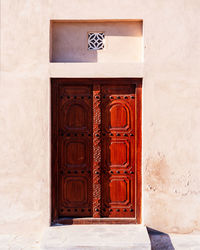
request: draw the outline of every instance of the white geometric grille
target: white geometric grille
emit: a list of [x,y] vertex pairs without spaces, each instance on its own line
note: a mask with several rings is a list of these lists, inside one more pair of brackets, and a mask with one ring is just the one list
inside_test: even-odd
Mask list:
[[92,32],[88,33],[88,50],[102,50],[104,47],[104,40],[105,36],[103,32]]

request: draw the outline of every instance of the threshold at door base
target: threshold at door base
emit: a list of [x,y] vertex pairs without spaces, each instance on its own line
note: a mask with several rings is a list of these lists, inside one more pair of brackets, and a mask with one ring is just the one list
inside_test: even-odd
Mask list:
[[52,221],[52,225],[60,224],[63,225],[82,224],[140,224],[138,223],[137,223],[136,218],[86,218],[88,217],[82,218],[69,218],[65,217],[67,218],[61,218],[53,222]]
[[82,250],[115,250],[113,249],[122,250],[132,249],[137,250],[150,250],[151,248],[150,240],[145,226],[139,225],[71,225],[69,226],[61,226],[49,227],[45,232],[42,241],[41,250],[76,250],[74,249]]

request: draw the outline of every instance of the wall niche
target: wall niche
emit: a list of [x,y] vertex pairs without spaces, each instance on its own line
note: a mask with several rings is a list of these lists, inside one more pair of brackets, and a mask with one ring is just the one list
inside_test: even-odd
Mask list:
[[[83,62],[88,63],[138,63],[143,61],[143,25],[142,21],[129,21],[125,20],[121,21],[71,21],[55,21],[51,21],[50,58],[50,62],[67,63],[79,63]],[[93,39],[92,41],[93,35],[94,32],[94,37],[97,41],[97,44]]]

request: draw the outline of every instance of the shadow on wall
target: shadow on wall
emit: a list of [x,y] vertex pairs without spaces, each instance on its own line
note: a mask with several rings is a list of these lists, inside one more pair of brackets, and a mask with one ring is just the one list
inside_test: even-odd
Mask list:
[[164,233],[160,231],[158,231],[154,229],[147,227],[147,229],[151,243],[151,249],[154,250],[173,250],[175,249],[168,234]]
[[[59,21],[51,21],[50,42],[50,61],[63,63],[64,62],[86,62],[92,63],[99,62],[141,62],[142,58],[142,44],[143,30],[142,21],[113,21],[115,22],[103,21],[99,22],[83,21],[79,22],[75,21],[71,22]],[[88,33],[94,33],[99,32],[105,34],[105,46],[103,50],[88,50]],[[95,44],[93,41],[91,44]],[[90,40],[94,41],[94,39]]]

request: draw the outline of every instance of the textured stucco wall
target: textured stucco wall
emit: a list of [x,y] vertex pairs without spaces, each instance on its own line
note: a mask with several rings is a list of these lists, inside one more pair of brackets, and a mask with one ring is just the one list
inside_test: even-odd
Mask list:
[[[91,1],[39,0],[1,0],[1,78],[0,103],[1,175],[0,183],[1,203],[0,210],[1,214],[0,225],[4,233],[25,242],[32,242],[39,241],[45,228],[49,225],[50,216],[50,159],[49,82],[49,39],[50,19],[143,19],[144,43],[143,117],[143,223],[154,228],[169,232],[185,233],[200,229],[200,143],[200,100],[200,76],[199,72],[200,58],[200,35],[197,24],[200,23],[200,0],[171,0],[167,1],[157,0],[128,0],[124,1],[114,0]],[[80,64],[74,71],[74,78],[78,75]],[[98,70],[98,77],[104,77],[104,71]]]

